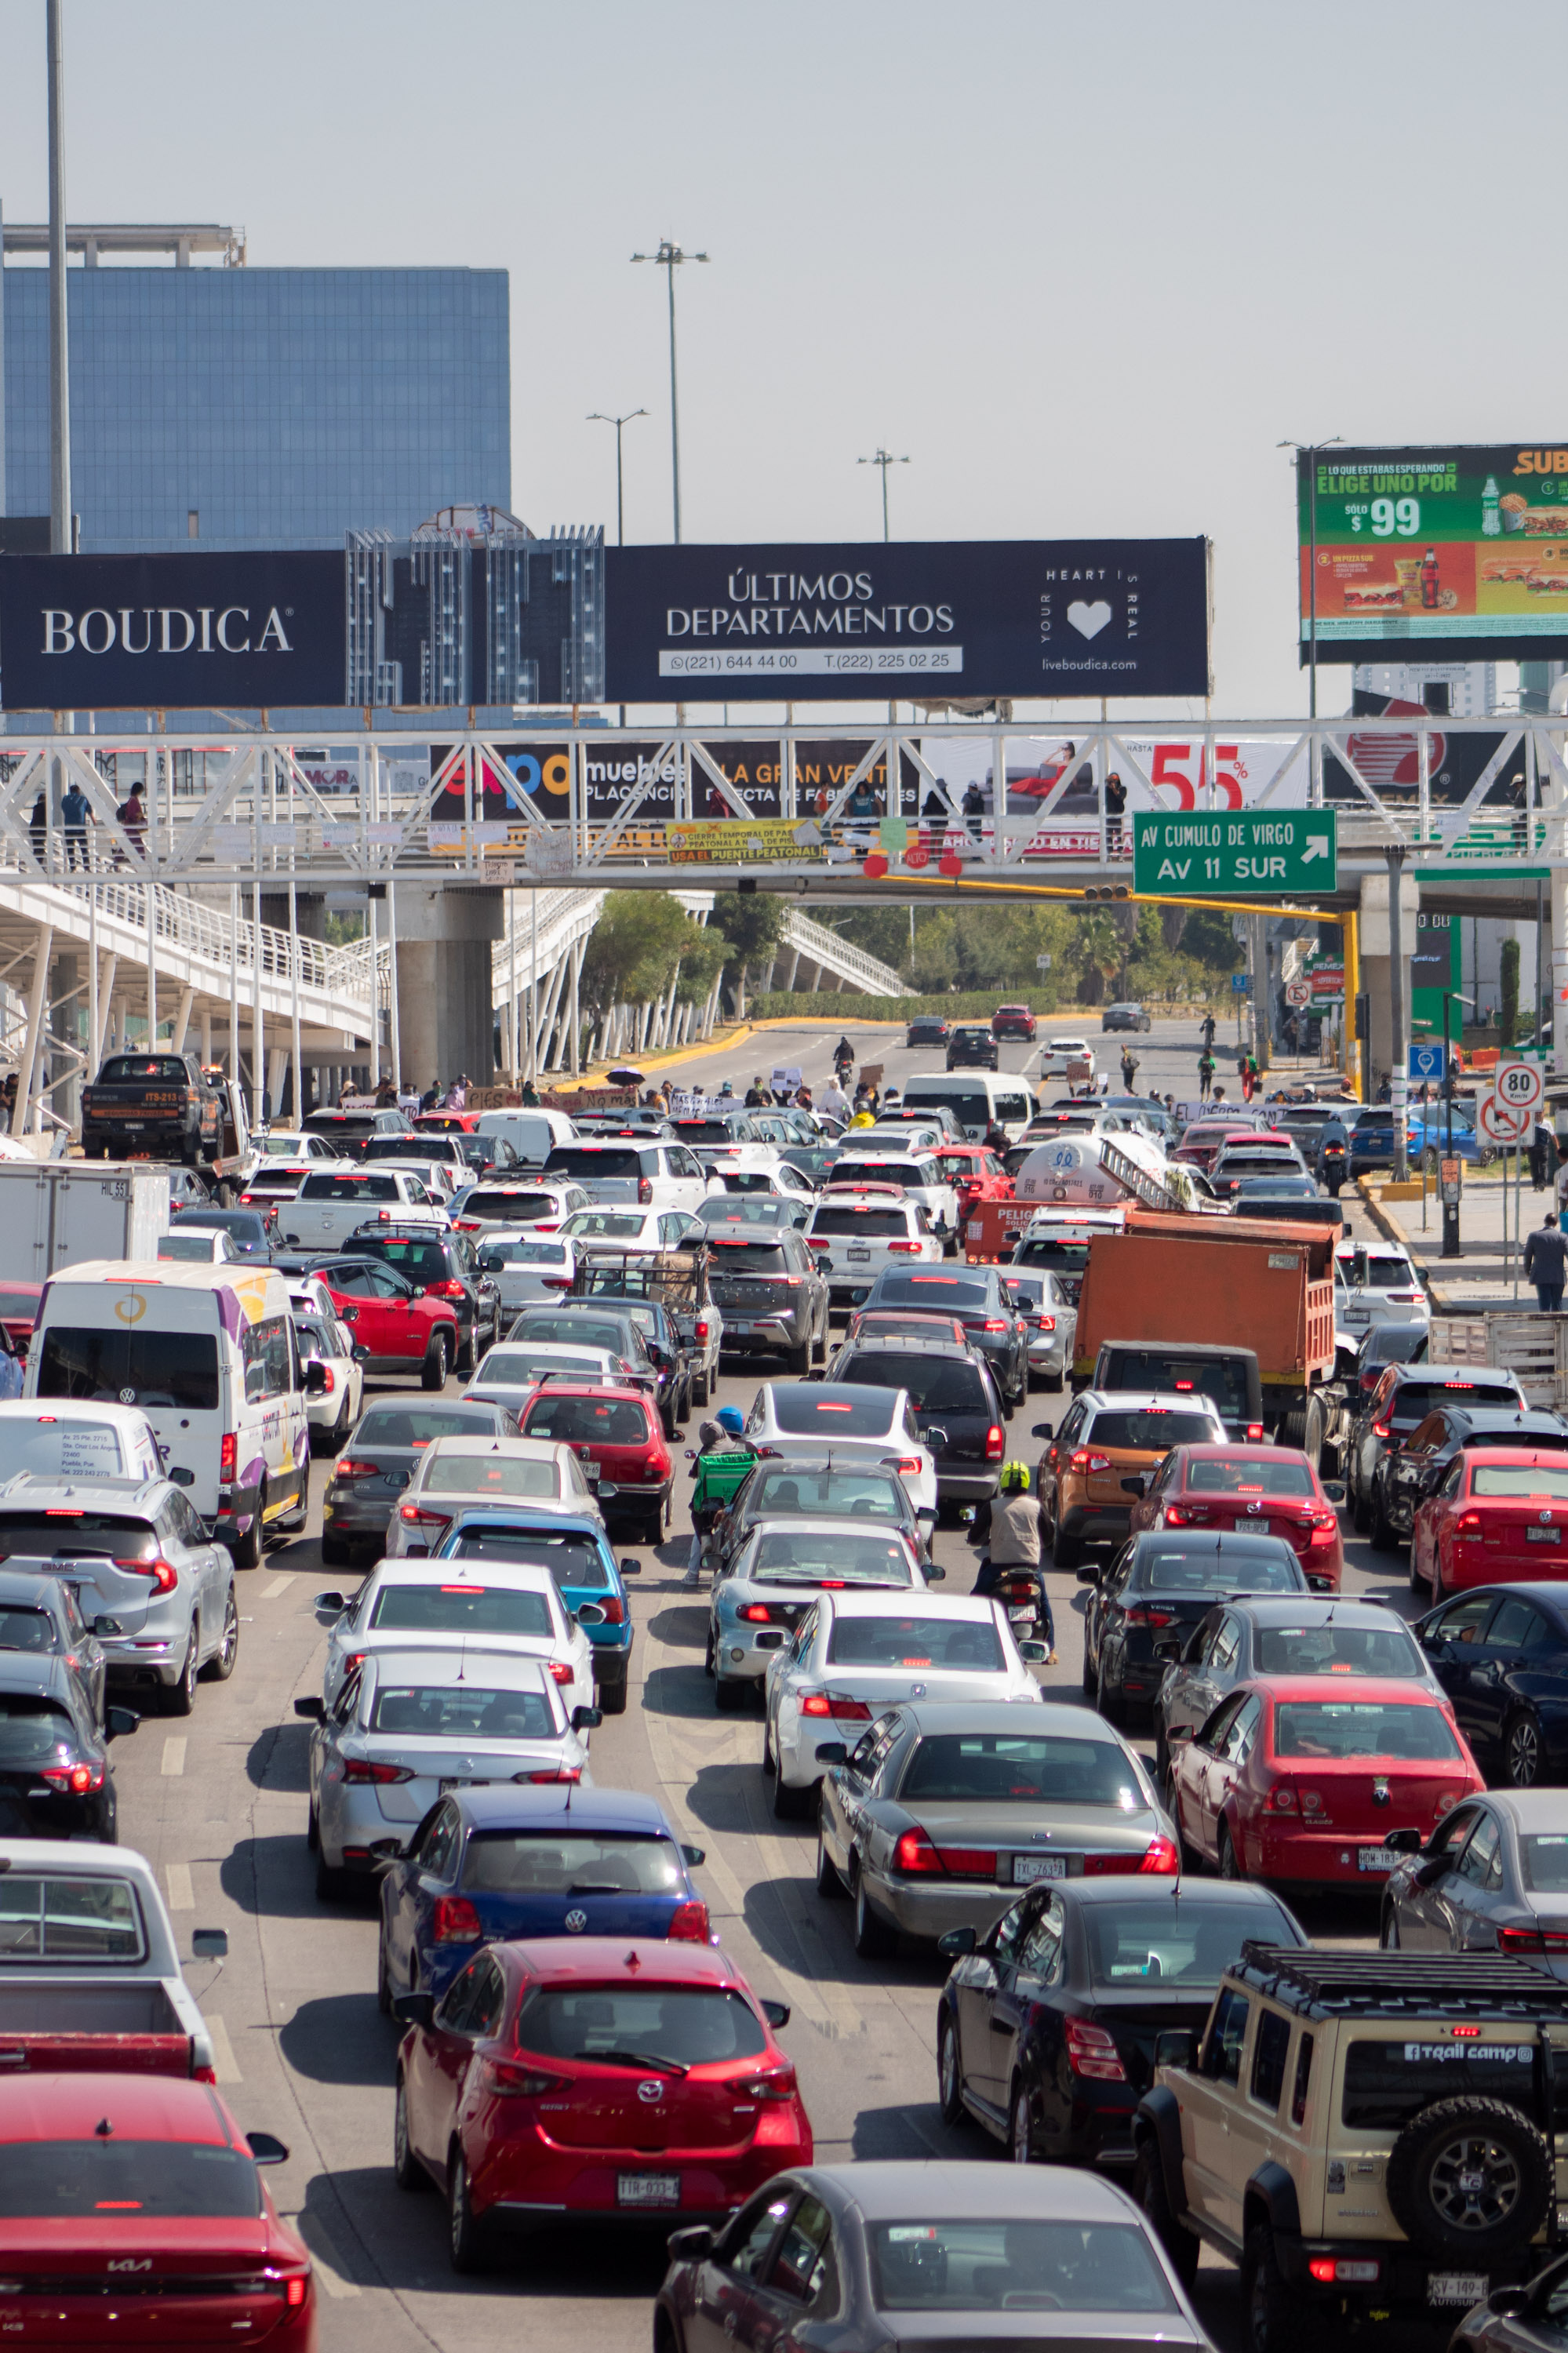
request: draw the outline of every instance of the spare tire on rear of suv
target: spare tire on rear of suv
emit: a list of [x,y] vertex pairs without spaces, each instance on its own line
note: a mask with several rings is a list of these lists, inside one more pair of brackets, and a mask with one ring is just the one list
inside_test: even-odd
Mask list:
[[1386,2188],[1390,2208],[1414,2244],[1430,2256],[1482,2264],[1524,2246],[1542,2226],[1554,2194],[1553,2156],[1545,2138],[1525,2114],[1503,2100],[1463,2094],[1433,2104],[1416,2115],[1400,2134],[1387,2161]]

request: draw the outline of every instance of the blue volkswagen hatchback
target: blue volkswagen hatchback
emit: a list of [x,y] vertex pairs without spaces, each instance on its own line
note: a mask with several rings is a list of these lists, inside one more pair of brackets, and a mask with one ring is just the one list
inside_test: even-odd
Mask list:
[[395,1995],[416,1990],[439,1996],[482,1943],[579,1934],[710,1942],[710,1916],[689,1875],[704,1860],[704,1850],[681,1844],[659,1803],[638,1793],[559,1785],[521,1788],[507,1783],[449,1792],[429,1811],[382,1879],[377,1993],[384,2013]]
[[578,1619],[592,1645],[598,1703],[606,1715],[625,1712],[633,1634],[625,1577],[641,1575],[641,1564],[630,1556],[617,1562],[603,1526],[597,1521],[529,1515],[525,1510],[485,1507],[462,1513],[436,1550],[435,1558],[481,1559],[548,1567],[567,1610]]

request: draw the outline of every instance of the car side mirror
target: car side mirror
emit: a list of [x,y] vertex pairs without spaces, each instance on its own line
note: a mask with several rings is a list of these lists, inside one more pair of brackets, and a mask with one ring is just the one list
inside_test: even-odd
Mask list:
[[1048,1663],[1050,1654],[1046,1643],[1037,1641],[1024,1641],[1018,1645],[1020,1658],[1027,1665]]
[[1153,1647],[1156,1656],[1167,1662],[1177,1662],[1181,1658],[1184,1638],[1179,1634],[1174,1636],[1156,1639]]
[[120,1706],[111,1706],[106,1709],[105,1723],[107,1736],[111,1739],[128,1736],[138,1729],[141,1719],[137,1712]]
[[313,1599],[313,1609],[323,1613],[341,1614],[348,1606],[345,1596],[340,1591],[330,1589],[317,1593]]
[[305,1389],[307,1396],[315,1397],[323,1396],[327,1390],[327,1367],[318,1360],[313,1359],[307,1363],[305,1369]]
[[415,1992],[393,1996],[391,2008],[394,2018],[401,2024],[407,2026],[429,2026],[432,2021],[435,2003],[433,1995],[428,1992]]
[[113,1637],[121,1635],[123,1631],[122,1621],[111,1615],[100,1614],[92,1620],[92,1631],[96,1637]]
[[818,1744],[815,1752],[817,1762],[829,1766],[842,1765],[847,1760],[848,1751],[847,1745],[840,1741],[829,1741]]
[[683,1859],[688,1866],[694,1868],[700,1867],[705,1861],[705,1850],[700,1847],[690,1845],[683,1845],[681,1850]]
[[1398,1828],[1388,1832],[1382,1841],[1385,1851],[1406,1854],[1420,1852],[1423,1841],[1420,1831],[1413,1828]]
[[586,1602],[577,1607],[574,1614],[577,1623],[585,1627],[598,1626],[606,1622],[606,1613],[599,1604]]
[[324,1722],[324,1702],[319,1694],[297,1698],[293,1703],[293,1711],[297,1717],[320,1724]]
[[1493,2288],[1486,2299],[1486,2307],[1490,2314],[1510,2319],[1520,2316],[1529,2309],[1531,2291],[1528,2284],[1513,2283]]
[[1120,1481],[1122,1490],[1131,1494],[1141,1497],[1149,1492],[1150,1475],[1146,1473],[1138,1473],[1123,1477]]
[[637,1560],[629,1556],[620,1560],[619,1564],[620,1573],[624,1577],[641,1575],[642,1565]]
[[1047,1424],[1032,1425],[1032,1436],[1040,1440],[1049,1441],[1055,1434]]
[[220,1960],[227,1958],[228,1947],[228,1932],[224,1927],[195,1929],[192,1936],[192,1960]]
[[1190,2029],[1167,2029],[1157,2034],[1155,2045],[1155,2067],[1192,2068],[1196,2062],[1196,2037]]
[[967,1924],[947,1932],[938,1938],[937,1949],[940,1957],[949,1961],[956,1961],[971,1954],[977,1946],[977,1934],[973,1926]]
[[602,1711],[597,1707],[578,1706],[572,1713],[571,1725],[574,1732],[597,1729],[603,1722]]
[[196,1474],[192,1470],[183,1466],[177,1466],[165,1472],[171,1482],[183,1488],[194,1485]]
[[246,2138],[254,2161],[260,2166],[270,2166],[286,2162],[291,2151],[281,2139],[264,2130],[247,2133]]
[[789,2024],[791,2012],[789,2005],[771,2000],[763,2000],[758,2005],[769,2027],[775,2030],[780,2030]]
[[947,1571],[942,1566],[928,1560],[925,1565],[924,1573],[927,1585],[946,1580]]
[[672,2262],[693,2262],[702,2260],[712,2253],[716,2242],[716,2232],[712,2227],[705,2225],[685,2226],[669,2234],[667,2240],[667,2252]]
[[1338,1481],[1323,1482],[1323,1492],[1328,1502],[1337,1509],[1345,1504],[1347,1497],[1347,1490],[1344,1482]]

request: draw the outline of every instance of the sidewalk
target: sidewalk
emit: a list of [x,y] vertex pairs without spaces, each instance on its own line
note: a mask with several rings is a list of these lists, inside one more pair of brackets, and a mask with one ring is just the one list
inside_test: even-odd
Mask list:
[[[1425,1230],[1421,1200],[1368,1201],[1371,1213],[1394,1240],[1406,1246],[1428,1283],[1436,1308],[1457,1312],[1515,1304],[1515,1194],[1510,1163],[1506,1188],[1499,1170],[1465,1169],[1459,1216],[1461,1255],[1457,1261],[1442,1258],[1442,1210],[1434,1182],[1428,1186]],[[1519,1197],[1519,1213],[1524,1240],[1555,1204],[1551,1186],[1537,1193],[1531,1187],[1527,1159]],[[1536,1303],[1533,1288],[1520,1276],[1516,1303],[1533,1310]],[[1374,1194],[1379,1179],[1372,1179],[1369,1190]]]

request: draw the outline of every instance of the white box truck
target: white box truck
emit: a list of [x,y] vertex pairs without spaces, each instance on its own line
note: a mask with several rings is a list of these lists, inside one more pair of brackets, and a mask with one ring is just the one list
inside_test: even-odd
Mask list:
[[170,1226],[171,1173],[169,1166],[142,1162],[121,1164],[0,1162],[0,1281],[43,1282],[69,1264],[90,1260],[155,1260],[157,1240]]

